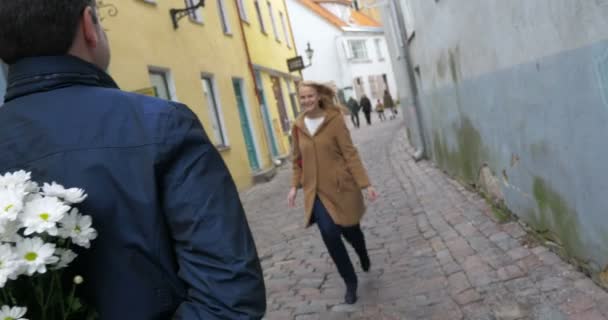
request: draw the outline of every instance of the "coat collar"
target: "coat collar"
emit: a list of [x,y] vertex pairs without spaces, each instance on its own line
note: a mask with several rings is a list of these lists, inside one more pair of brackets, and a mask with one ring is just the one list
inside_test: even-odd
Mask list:
[[[328,108],[325,112],[325,117],[323,122],[316,131],[315,135],[318,135],[328,123],[341,114],[341,112],[336,108]],[[298,116],[295,122],[295,126],[299,128],[301,132],[305,134],[310,137],[312,137],[306,126],[304,120],[305,116],[304,112]]]
[[5,97],[5,102],[27,95],[76,85],[94,86],[112,88],[118,88],[113,79],[105,72],[92,64],[73,56],[67,55],[62,56],[45,56],[25,58],[18,61],[9,67],[7,90]]

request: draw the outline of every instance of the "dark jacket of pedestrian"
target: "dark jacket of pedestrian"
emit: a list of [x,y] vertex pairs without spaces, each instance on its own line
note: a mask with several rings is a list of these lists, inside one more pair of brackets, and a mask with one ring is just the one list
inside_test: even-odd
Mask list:
[[361,108],[357,100],[352,97],[351,96],[347,102],[347,106],[351,114],[358,114]]
[[[83,188],[89,196],[79,207],[80,211],[92,217],[93,226],[99,233],[91,248],[80,253],[69,271],[86,279],[79,289],[85,303],[97,311],[101,320],[131,320],[260,319],[265,311],[265,292],[263,276],[255,246],[236,187],[220,155],[208,138],[197,116],[186,106],[178,103],[122,91],[105,71],[109,63],[109,48],[106,35],[96,15],[95,2],[88,0],[32,0],[26,1],[9,1],[0,5],[0,21],[14,20],[15,25],[0,30],[0,58],[10,64],[5,104],[0,109],[0,172],[23,170],[30,171],[35,181],[55,181],[68,187]],[[49,17],[60,17],[47,26],[42,25]],[[13,15],[25,15],[28,19],[14,19]]]
[[361,99],[360,104],[362,109],[364,113],[368,113],[368,114],[372,112],[372,105],[370,100],[367,96],[363,96]]

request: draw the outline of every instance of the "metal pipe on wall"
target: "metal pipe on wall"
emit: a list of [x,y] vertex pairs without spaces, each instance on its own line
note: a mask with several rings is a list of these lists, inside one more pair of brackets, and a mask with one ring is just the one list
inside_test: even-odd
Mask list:
[[409,40],[401,3],[399,0],[394,1],[390,1],[391,12],[393,10],[397,19],[397,24],[399,31],[399,35],[402,39],[403,46],[401,46],[402,52],[405,60],[408,78],[409,80],[410,90],[416,115],[416,120],[419,133],[420,144],[413,157],[417,161],[426,158],[425,135],[423,125],[422,115],[419,98],[418,89],[415,76],[415,73],[409,49]]

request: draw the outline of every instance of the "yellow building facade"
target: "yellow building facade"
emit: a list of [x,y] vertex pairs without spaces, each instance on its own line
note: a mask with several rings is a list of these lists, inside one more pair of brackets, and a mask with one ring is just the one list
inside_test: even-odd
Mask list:
[[179,28],[175,29],[169,12],[171,8],[181,9],[198,2],[197,0],[114,0],[110,5],[108,1],[99,1],[100,16],[109,36],[112,53],[112,60],[109,72],[123,90],[153,95],[187,104],[200,119],[210,137],[220,152],[239,188],[243,189],[252,185],[254,177],[274,168],[269,135],[265,128],[264,114],[256,95],[255,77],[249,66],[246,44],[240,22],[238,2],[231,0],[207,0],[204,7],[186,14],[178,23]]
[[271,132],[267,142],[274,158],[284,158],[290,154],[290,136],[291,126],[299,111],[299,104],[297,94],[297,82],[301,79],[299,72],[290,73],[287,64],[287,60],[297,55],[286,4],[284,0],[236,0],[240,10],[241,21],[249,51],[251,64],[255,74],[256,86],[264,114],[267,131]]

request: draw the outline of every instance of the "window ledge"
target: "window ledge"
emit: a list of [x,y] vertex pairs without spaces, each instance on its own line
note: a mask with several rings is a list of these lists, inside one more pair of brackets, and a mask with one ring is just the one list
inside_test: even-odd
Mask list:
[[370,59],[351,59],[350,62],[355,63],[372,63],[372,60]]
[[230,149],[231,151],[231,147],[230,146],[222,145],[217,145],[215,146],[216,148],[220,153],[229,151]]
[[204,24],[204,22],[200,20],[195,19],[191,17],[189,17],[189,21],[193,23],[194,24],[203,26]]
[[151,4],[153,5],[157,5],[157,4],[156,0],[141,0],[145,3]]

